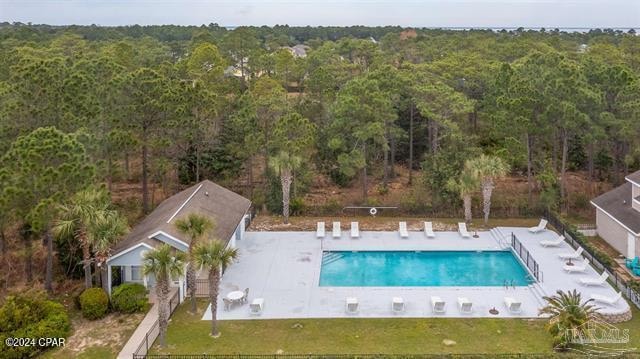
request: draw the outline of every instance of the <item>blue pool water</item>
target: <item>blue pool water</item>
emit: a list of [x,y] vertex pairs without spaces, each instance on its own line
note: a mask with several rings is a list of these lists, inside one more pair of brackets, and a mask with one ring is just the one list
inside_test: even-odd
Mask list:
[[525,286],[530,284],[529,275],[511,251],[425,251],[421,252],[405,251],[364,251],[358,252],[336,251],[325,251],[323,255],[319,286],[503,286],[506,280],[516,286]]

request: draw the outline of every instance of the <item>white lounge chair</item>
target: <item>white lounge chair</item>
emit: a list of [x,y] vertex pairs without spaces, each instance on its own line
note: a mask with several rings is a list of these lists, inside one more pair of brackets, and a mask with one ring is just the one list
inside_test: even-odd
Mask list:
[[407,226],[406,222],[399,222],[399,233],[402,239],[403,238],[408,238],[409,236],[408,229],[407,231]]
[[333,238],[335,239],[339,239],[341,236],[341,227],[340,222],[333,222],[332,235]]
[[609,276],[607,272],[605,271],[597,278],[586,277],[584,278],[580,278],[579,281],[582,285],[589,286],[599,286],[605,284]]
[[431,296],[431,300],[432,312],[435,313],[445,313],[446,309],[445,308],[446,303],[440,297],[436,296]]
[[617,294],[612,297],[606,296],[605,295],[593,294],[589,297],[596,302],[606,303],[604,304],[612,305],[616,304],[620,299],[622,297],[622,293],[618,292]]
[[458,299],[457,299],[459,311],[462,313],[468,314],[472,312],[472,303],[468,298],[464,297],[458,297]]
[[400,313],[404,312],[405,308],[405,304],[403,298],[399,297],[393,297],[392,300],[392,312],[397,314]]
[[518,314],[521,313],[522,309],[522,302],[512,297],[504,297],[504,301],[508,311],[514,314]]
[[350,232],[351,238],[359,238],[360,236],[359,227],[359,223],[357,222],[351,222],[351,230]]
[[262,298],[255,298],[249,306],[251,316],[252,315],[259,315],[262,313],[264,306],[264,299]]
[[530,227],[528,230],[532,233],[538,233],[543,231],[544,229],[545,231],[546,226],[548,223],[546,219],[541,219],[539,224],[538,225],[534,227]]
[[316,234],[317,238],[324,238],[325,236],[325,222],[317,222],[317,229]]
[[471,236],[471,235],[467,230],[466,225],[467,224],[463,222],[459,222],[458,225],[458,231],[460,235],[464,238],[470,238]]
[[583,249],[584,248],[580,247],[572,253],[562,253],[558,255],[559,258],[563,260],[574,259],[579,259],[583,251]]
[[580,273],[585,272],[588,267],[589,260],[588,259],[584,259],[584,261],[582,265],[575,264],[570,266],[571,265],[567,265],[563,266],[563,270],[567,272],[568,273]]
[[560,235],[562,236],[558,236],[557,239],[553,240],[543,240],[539,242],[541,246],[546,247],[555,247],[559,246],[563,243],[565,238],[564,235]]
[[347,314],[354,314],[358,313],[359,308],[358,299],[355,297],[347,297],[346,299],[346,303],[345,310]]
[[435,234],[433,230],[433,227],[432,222],[426,222],[425,220],[424,224],[424,228],[425,234],[427,238],[435,238]]

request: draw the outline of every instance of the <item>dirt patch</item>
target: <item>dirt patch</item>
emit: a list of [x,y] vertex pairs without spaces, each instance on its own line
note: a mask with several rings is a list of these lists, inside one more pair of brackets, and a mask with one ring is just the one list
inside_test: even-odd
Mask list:
[[52,353],[51,358],[60,358],[75,357],[90,348],[107,348],[114,354],[118,353],[145,315],[144,313],[137,313],[135,314],[111,314],[99,320],[91,321],[81,318],[77,318],[72,321],[73,333],[67,340],[64,349],[56,352]]
[[[341,230],[349,230],[351,221],[358,221],[360,231],[396,231],[400,228],[398,222],[403,221],[407,222],[407,226],[409,231],[420,231],[424,229],[423,221],[432,221],[434,230],[439,231],[456,231],[458,219],[446,218],[398,217],[349,216],[335,217],[291,217],[288,225],[284,224],[281,216],[272,216],[260,215],[253,219],[249,231],[316,231],[317,222],[324,220],[326,231],[331,231],[333,221],[341,221]],[[491,219],[486,226],[482,221],[473,222],[468,226],[469,230],[487,230],[493,227],[500,226],[531,226],[538,223],[538,219],[531,218],[529,219]]]

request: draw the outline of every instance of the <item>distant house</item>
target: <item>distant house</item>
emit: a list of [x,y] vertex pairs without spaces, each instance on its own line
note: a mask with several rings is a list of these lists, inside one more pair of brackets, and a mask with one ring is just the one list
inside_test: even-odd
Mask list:
[[288,50],[291,54],[293,56],[297,58],[304,58],[307,56],[307,52],[311,49],[308,45],[299,44],[292,47],[282,47],[282,49],[284,49]]
[[640,255],[640,247],[636,244],[640,236],[640,170],[625,177],[626,183],[614,189],[599,196],[591,201],[592,205],[596,208],[596,212],[597,234],[617,250],[628,258],[630,258]]
[[[209,218],[215,225],[212,236],[227,243],[231,247],[235,247],[236,242],[243,239],[249,215],[250,201],[243,197],[210,181],[205,180],[166,199],[128,234],[124,239],[115,245],[107,262],[108,290],[110,294],[112,287],[127,282],[135,282],[143,284],[148,288],[154,287],[155,281],[154,276],[145,276],[142,272],[142,259],[145,252],[151,250],[163,244],[168,244],[178,251],[187,252],[190,244],[190,239],[178,231],[175,226],[176,221],[187,216],[193,212]],[[179,288],[180,298],[184,298],[186,286],[185,277],[173,278],[171,286]],[[203,272],[205,279],[207,272]]]

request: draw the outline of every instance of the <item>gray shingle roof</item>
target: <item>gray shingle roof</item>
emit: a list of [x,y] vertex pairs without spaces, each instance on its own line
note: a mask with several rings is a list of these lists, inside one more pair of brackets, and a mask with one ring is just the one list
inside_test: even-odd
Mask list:
[[113,247],[111,255],[114,255],[135,245],[145,243],[154,247],[158,245],[158,241],[148,237],[156,232],[162,231],[186,243],[191,242],[188,238],[176,230],[175,224],[178,219],[187,217],[191,213],[198,213],[211,219],[215,224],[215,228],[212,234],[215,238],[227,241],[231,238],[237,226],[251,206],[251,202],[245,198],[208,180],[205,180],[178,193],[166,199],[138,224],[132,230],[127,236]]
[[630,174],[625,177],[627,180],[633,182],[637,184],[640,184],[640,171],[636,171],[636,172]]
[[628,182],[607,192],[592,200],[593,204],[598,207],[623,224],[635,233],[640,233],[640,213],[632,208],[632,184]]

